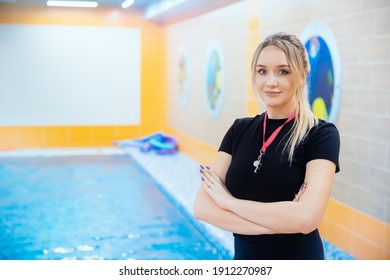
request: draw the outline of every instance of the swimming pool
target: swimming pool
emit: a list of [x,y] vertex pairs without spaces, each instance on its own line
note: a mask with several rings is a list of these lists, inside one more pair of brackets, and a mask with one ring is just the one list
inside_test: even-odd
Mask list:
[[127,154],[109,154],[105,155],[18,157],[0,157],[0,259],[25,260],[42,259],[124,259],[161,260],[183,259],[187,260],[200,259],[230,259],[229,253],[202,233],[185,212],[180,210],[164,192],[156,181]]
[[[106,147],[102,148],[74,149],[20,150],[0,153],[0,259],[155,259],[159,260],[180,259],[231,259],[233,255],[233,239],[231,234],[201,221],[195,220],[191,213],[194,198],[200,183],[199,171],[199,163],[181,153],[161,156],[154,153],[145,153],[133,148],[123,149]],[[326,260],[351,260],[355,258],[323,239]],[[133,187],[139,181],[141,188]]]

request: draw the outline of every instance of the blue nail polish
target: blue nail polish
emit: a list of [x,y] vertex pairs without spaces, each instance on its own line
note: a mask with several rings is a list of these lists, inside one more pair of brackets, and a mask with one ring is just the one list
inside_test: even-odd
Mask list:
[[205,167],[208,169],[210,169],[210,167],[208,166]]
[[202,173],[203,173],[203,170],[202,169],[198,170]]
[[204,166],[202,165],[200,165],[201,169],[204,169]]

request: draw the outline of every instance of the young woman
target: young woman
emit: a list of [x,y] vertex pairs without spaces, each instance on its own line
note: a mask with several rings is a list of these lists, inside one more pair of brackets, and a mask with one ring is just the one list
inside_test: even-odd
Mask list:
[[334,175],[339,169],[339,154],[340,142],[338,130],[333,124],[317,119],[310,109],[305,90],[309,64],[304,46],[296,36],[284,33],[277,33],[267,37],[256,49],[252,62],[252,84],[257,96],[265,104],[266,112],[251,118],[236,119],[223,138],[215,159],[211,167],[201,167],[200,172],[202,183],[195,200],[194,213],[196,217],[225,230],[233,232],[234,240],[235,259],[324,259],[323,245],[317,228],[322,220],[330,194]]

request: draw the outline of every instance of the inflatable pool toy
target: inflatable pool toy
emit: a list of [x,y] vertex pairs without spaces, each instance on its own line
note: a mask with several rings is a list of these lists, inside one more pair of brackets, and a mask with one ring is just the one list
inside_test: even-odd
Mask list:
[[152,150],[156,151],[157,154],[174,154],[177,150],[177,142],[175,138],[171,136],[165,135],[160,132],[141,138],[128,140],[124,140],[114,141],[114,145],[125,148],[126,147],[137,147],[143,152],[148,152]]
[[125,148],[126,147],[137,147],[143,152],[148,152],[152,150],[155,150],[157,154],[174,154],[177,150],[177,142],[175,138],[171,136],[165,135],[160,132],[141,138],[128,140],[124,140],[114,141],[114,145]]

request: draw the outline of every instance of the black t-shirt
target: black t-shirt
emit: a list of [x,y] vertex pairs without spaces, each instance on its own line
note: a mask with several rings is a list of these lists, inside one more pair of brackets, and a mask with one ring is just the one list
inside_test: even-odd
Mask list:
[[[253,163],[258,157],[263,141],[263,127],[264,113],[251,118],[236,119],[222,140],[219,150],[232,155],[232,160],[227,172],[225,181],[228,189],[236,198],[265,202],[292,201],[304,181],[307,162],[316,159],[325,159],[334,162],[336,166],[335,172],[339,172],[339,158],[340,140],[338,130],[333,124],[320,120],[318,124],[311,129],[306,137],[295,150],[293,160],[290,165],[287,153],[282,151],[287,140],[293,125],[292,121],[285,125],[262,157],[262,168],[255,174]],[[247,235],[233,234],[250,242],[280,242],[284,244],[291,242],[291,238],[303,238],[304,234]],[[287,119],[267,119],[266,134],[266,140],[274,130],[284,123]]]

